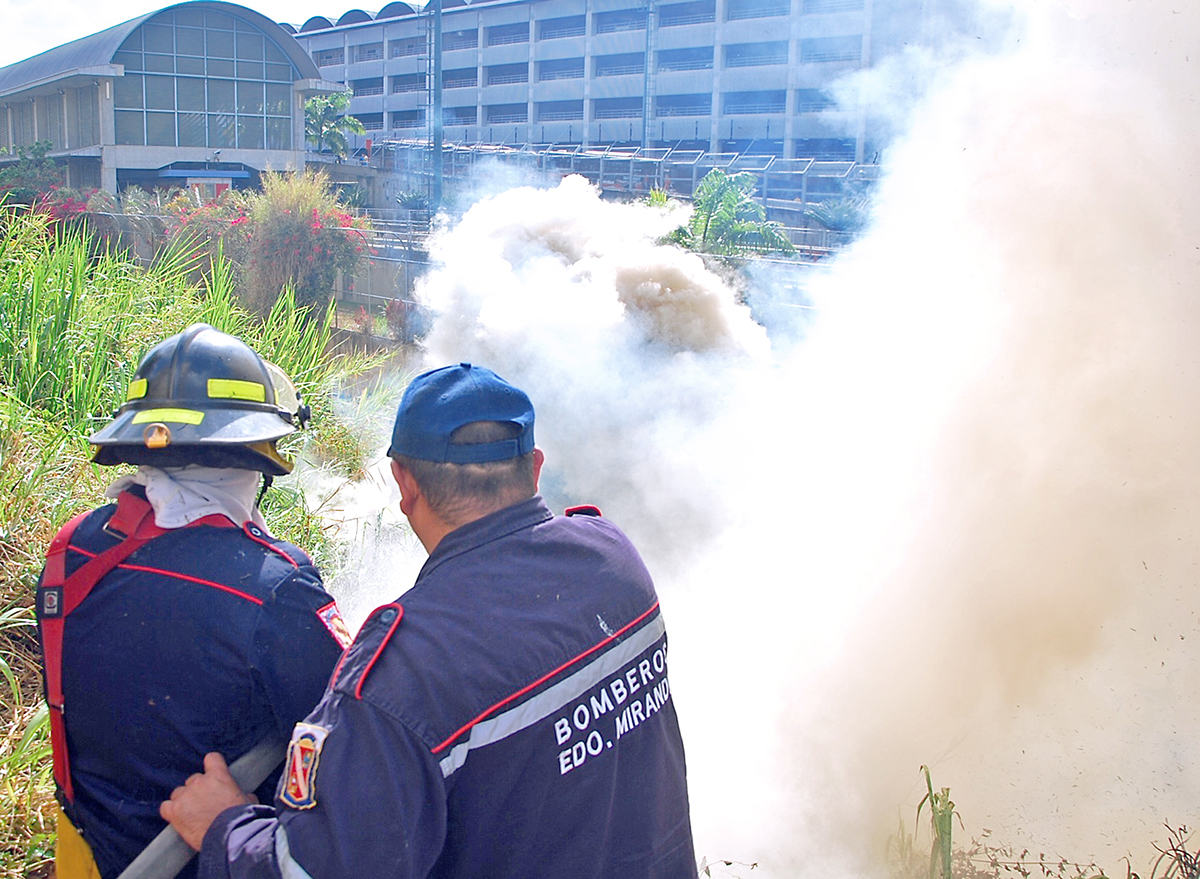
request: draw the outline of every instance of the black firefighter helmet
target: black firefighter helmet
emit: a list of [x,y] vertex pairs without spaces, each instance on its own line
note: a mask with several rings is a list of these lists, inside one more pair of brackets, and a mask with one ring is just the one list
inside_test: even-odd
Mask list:
[[88,438],[95,447],[94,461],[105,466],[124,463],[162,467],[197,465],[255,470],[274,477],[290,472],[293,464],[276,450],[275,441],[303,426],[309,415],[283,371],[267,363],[245,343],[206,324],[195,324],[156,345],[144,356],[128,388],[126,400],[109,424]]

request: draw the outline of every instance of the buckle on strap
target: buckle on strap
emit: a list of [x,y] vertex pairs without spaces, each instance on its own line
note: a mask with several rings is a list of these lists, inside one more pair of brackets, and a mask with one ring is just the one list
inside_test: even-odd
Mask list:
[[117,508],[101,528],[105,533],[120,540],[131,538],[145,519],[150,516],[153,523],[153,511],[149,502],[127,491],[122,491],[119,495],[117,501]]

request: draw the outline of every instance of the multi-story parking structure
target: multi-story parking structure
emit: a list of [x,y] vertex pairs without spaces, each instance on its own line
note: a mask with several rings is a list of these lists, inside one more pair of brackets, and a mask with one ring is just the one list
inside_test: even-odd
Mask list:
[[829,87],[837,80],[920,38],[926,15],[924,0],[480,0],[443,0],[440,17],[402,2],[392,2],[373,15],[354,8],[334,20],[314,16],[295,33],[326,79],[341,82],[354,91],[350,112],[363,122],[374,142],[429,137],[432,107],[441,105],[442,132],[447,143],[539,144],[657,148],[854,161],[869,160],[876,149],[868,122],[858,110],[837,105]]

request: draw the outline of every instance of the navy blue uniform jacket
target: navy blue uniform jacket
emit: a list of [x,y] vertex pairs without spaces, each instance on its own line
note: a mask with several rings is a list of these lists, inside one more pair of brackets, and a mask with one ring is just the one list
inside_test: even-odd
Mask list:
[[[103,578],[66,619],[62,657],[66,731],[76,801],[65,810],[90,846],[104,879],[116,876],[166,825],[158,815],[159,804],[192,773],[200,771],[205,753],[215,750],[234,760],[271,733],[286,742],[296,721],[303,718],[319,700],[343,649],[319,614],[337,610],[308,557],[295,546],[273,539],[248,522],[242,529],[202,525],[172,530],[150,541]],[[116,507],[111,504],[91,514],[75,530],[66,559],[67,574],[119,541],[102,528]],[[258,792],[267,801],[273,794],[278,772]],[[195,874],[195,861],[181,876]]]
[[317,709],[295,730],[275,806],[238,807],[222,812],[205,837],[201,858],[202,879],[222,877],[395,877],[503,879],[612,877],[680,879],[696,877],[682,744],[667,673],[665,631],[652,581],[635,549],[617,528],[597,516],[554,517],[538,497],[465,525],[443,538],[402,600],[377,609],[364,625]]

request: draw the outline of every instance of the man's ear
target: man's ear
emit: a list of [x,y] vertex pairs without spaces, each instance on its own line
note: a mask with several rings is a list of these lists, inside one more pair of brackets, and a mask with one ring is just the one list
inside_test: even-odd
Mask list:
[[405,516],[409,515],[413,508],[420,491],[418,484],[410,471],[393,458],[390,462],[392,474],[399,488],[401,494],[400,509]]
[[545,458],[544,454],[541,449],[535,447],[533,454],[533,467],[534,489],[535,495],[538,490],[540,475]]

